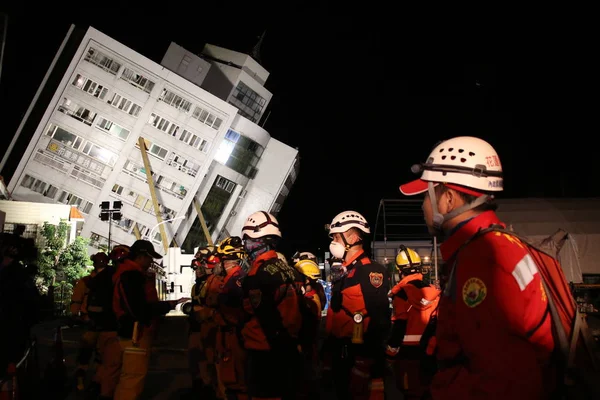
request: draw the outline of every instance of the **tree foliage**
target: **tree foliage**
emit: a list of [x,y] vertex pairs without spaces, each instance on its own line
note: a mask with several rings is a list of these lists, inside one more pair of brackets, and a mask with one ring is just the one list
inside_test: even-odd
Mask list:
[[[45,222],[42,229],[43,242],[41,243],[38,261],[38,282],[41,290],[45,292],[53,285],[63,293],[68,293],[69,297],[73,287],[77,280],[83,276],[87,275],[86,266],[91,264],[87,251],[87,247],[89,240],[78,236],[72,243],[67,245],[67,240],[70,228],[66,221],[62,221],[57,225],[55,225]],[[56,282],[56,275],[59,271],[64,273],[65,279],[59,283]]]

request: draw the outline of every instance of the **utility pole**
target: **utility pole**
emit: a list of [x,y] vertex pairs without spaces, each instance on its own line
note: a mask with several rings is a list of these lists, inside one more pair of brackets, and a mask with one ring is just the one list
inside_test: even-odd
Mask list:
[[108,221],[108,254],[111,250],[111,238],[112,220],[117,221],[121,220],[122,216],[121,211],[122,205],[122,201],[113,201],[113,206],[114,207],[110,208],[110,201],[104,201],[100,203],[101,212],[99,216],[102,221]]
[[0,78],[1,76],[2,68],[3,64],[5,48],[7,32],[8,22],[8,15],[3,13],[2,14],[2,41],[0,49]]

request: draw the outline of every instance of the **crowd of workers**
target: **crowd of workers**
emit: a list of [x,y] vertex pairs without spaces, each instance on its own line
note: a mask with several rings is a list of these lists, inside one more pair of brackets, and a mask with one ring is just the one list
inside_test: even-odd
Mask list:
[[[555,348],[546,294],[537,268],[520,242],[501,234],[488,233],[472,240],[477,231],[500,222],[495,213],[494,194],[503,188],[502,168],[497,154],[490,144],[475,137],[457,137],[437,144],[426,161],[413,168],[422,177],[399,187],[404,195],[424,194],[422,209],[430,233],[442,239],[441,253],[445,263],[439,284],[426,283],[421,272],[421,259],[413,249],[400,246],[395,259],[400,282],[391,287],[391,271],[368,256],[365,249],[371,231],[367,220],[357,211],[344,211],[335,216],[329,225],[332,292],[323,325],[320,320],[326,301],[317,260],[311,253],[299,253],[289,261],[277,251],[282,235],[277,219],[265,210],[249,215],[239,236],[227,237],[217,245],[201,247],[192,261],[196,279],[191,295],[191,303],[184,308],[189,315],[189,356],[193,387],[192,399],[286,399],[319,398],[323,387],[333,387],[337,399],[383,399],[386,391],[383,379],[389,372],[405,399],[548,399],[556,383],[552,355]],[[100,362],[95,378],[101,398],[136,399],[142,394],[157,318],[187,300],[158,301],[152,275],[154,260],[161,258],[150,242],[138,240],[131,246],[117,246],[107,255],[100,252],[93,257],[95,271],[76,293],[76,297],[89,290],[84,316],[92,322],[84,337],[85,349],[97,348]],[[90,296],[94,284],[111,286],[110,297]],[[89,354],[81,353],[80,375],[82,383]],[[78,300],[74,299],[73,312],[83,316]]]

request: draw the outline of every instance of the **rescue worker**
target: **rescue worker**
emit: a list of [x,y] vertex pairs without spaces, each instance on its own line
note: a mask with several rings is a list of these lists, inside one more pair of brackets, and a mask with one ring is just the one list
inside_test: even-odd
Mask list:
[[300,261],[303,260],[308,260],[312,261],[318,265],[318,261],[316,257],[313,253],[309,252],[296,252],[292,257],[292,261],[294,265]]
[[[106,328],[101,334],[98,340],[96,353],[101,354],[102,363],[101,372],[99,373],[100,385],[100,391],[98,400],[108,400],[113,398],[120,377],[122,362],[122,352],[119,337],[117,332],[118,328],[118,323],[111,303],[110,308],[110,314],[104,313],[103,317]],[[110,278],[113,290],[111,297],[114,292],[114,283],[113,278],[115,273],[119,270],[121,265],[130,255],[130,246],[120,244],[113,247],[109,254],[111,274]],[[112,331],[109,326],[113,327]]]
[[217,255],[221,261],[223,278],[221,282],[222,288],[217,298],[216,311],[214,318],[219,326],[216,339],[217,357],[217,367],[219,379],[225,388],[226,400],[247,400],[248,396],[245,376],[246,358],[246,352],[242,345],[241,328],[244,317],[242,283],[247,274],[241,267],[242,261],[247,257],[241,238],[235,236],[224,239],[217,248]]
[[12,394],[12,380],[9,375],[17,371],[17,365],[31,345],[31,328],[39,321],[40,311],[40,295],[30,274],[35,265],[31,263],[37,258],[37,250],[33,240],[21,237],[18,233],[0,233],[0,323],[2,327],[0,331],[0,394]]
[[199,336],[201,351],[203,358],[200,364],[200,374],[207,396],[218,399],[224,399],[224,388],[218,377],[216,366],[216,338],[218,326],[215,320],[215,309],[221,288],[222,277],[218,272],[222,263],[216,254],[216,247],[211,246],[211,251],[208,255],[204,267],[208,276],[205,284],[198,294],[198,305],[194,307],[194,316],[200,323],[200,334]]
[[333,284],[331,301],[326,320],[327,349],[331,354],[333,381],[338,399],[384,399],[383,378],[385,367],[385,354],[384,343],[390,324],[389,301],[387,295],[390,283],[389,273],[385,267],[371,260],[364,251],[363,244],[370,230],[367,220],[357,211],[345,211],[335,216],[329,226],[329,235],[332,239],[330,250],[332,256],[343,260],[346,275]]
[[431,315],[437,308],[440,292],[436,287],[425,283],[421,271],[421,257],[413,250],[401,244],[395,262],[401,281],[393,287],[389,294],[393,304],[392,331],[387,344],[386,355],[393,367],[397,387],[403,394],[405,400],[421,399],[427,391],[427,387],[420,377],[421,360],[424,358],[423,349],[420,344],[422,336],[430,320]]
[[[554,348],[548,302],[537,267],[525,247],[511,236],[491,232],[469,241],[479,230],[500,222],[495,212],[494,194],[503,190],[502,166],[497,153],[490,144],[479,138],[462,136],[449,139],[437,145],[424,163],[414,166],[412,170],[422,172],[421,178],[400,186],[400,191],[406,195],[425,194],[422,207],[426,223],[431,233],[439,236],[443,241],[440,248],[447,270],[441,275],[446,276],[439,305],[436,335],[438,370],[430,387],[433,399],[546,399],[553,389],[549,361]],[[460,248],[460,256],[454,256]]]
[[317,382],[319,365],[318,344],[320,333],[320,325],[322,317],[322,312],[326,304],[326,300],[324,288],[318,280],[321,278],[321,272],[318,265],[314,261],[307,257],[299,260],[295,263],[294,267],[304,279],[302,290],[305,302],[308,312],[304,313],[300,342],[304,363],[303,380],[300,392],[306,398],[319,398],[319,387]]
[[192,394],[200,398],[214,398],[215,394],[208,375],[208,365],[202,344],[202,324],[197,314],[205,306],[204,302],[206,290],[206,285],[209,274],[206,264],[209,257],[213,255],[215,250],[215,246],[208,246],[199,248],[193,259],[191,268],[195,271],[196,279],[191,291],[191,304],[192,308],[189,317],[188,359],[190,372],[192,377]]
[[[88,315],[87,304],[90,283],[96,275],[103,271],[107,267],[109,260],[108,254],[102,252],[98,252],[90,257],[94,268],[90,274],[80,279],[75,285],[71,299],[70,308],[71,314],[73,319],[84,326],[84,331],[80,340],[79,348],[77,358],[77,368],[75,372],[77,390],[81,391],[85,390],[85,382],[87,373],[91,359],[96,349],[99,335],[99,331],[89,324],[90,320]],[[90,391],[96,391],[100,384],[100,374],[101,370],[97,366],[96,371],[89,388]]]
[[278,399],[287,398],[295,393],[302,363],[298,350],[298,337],[302,324],[302,320],[300,307],[302,300],[296,289],[296,282],[299,278],[298,272],[278,258],[276,248],[282,236],[277,219],[272,215],[264,211],[258,211],[248,217],[242,229],[242,237],[250,265],[250,269],[242,285],[244,296],[244,308],[248,315],[242,330],[242,335],[248,358],[247,376],[248,394],[253,399]]
[[119,380],[114,396],[114,400],[131,400],[138,399],[143,391],[145,379],[148,369],[152,339],[149,329],[155,316],[163,315],[175,308],[176,305],[187,300],[185,297],[178,300],[155,302],[148,298],[147,288],[147,271],[155,260],[163,257],[154,250],[152,243],[146,240],[138,240],[131,246],[129,258],[124,261],[113,276],[114,289],[113,300],[113,308],[118,321],[118,332],[122,353],[122,366]]

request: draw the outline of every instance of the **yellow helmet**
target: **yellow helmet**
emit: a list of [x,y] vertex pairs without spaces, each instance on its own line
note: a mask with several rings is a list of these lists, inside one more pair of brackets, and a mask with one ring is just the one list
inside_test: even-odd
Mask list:
[[403,245],[400,245],[396,259],[396,268],[406,274],[410,274],[415,273],[419,271],[421,266],[421,259],[419,255],[413,250]]
[[229,260],[244,259],[247,257],[243,244],[241,237],[236,236],[225,238],[217,247],[216,250],[216,254],[220,259],[225,260]]
[[311,279],[316,280],[321,278],[321,273],[319,268],[317,264],[313,261],[308,259],[304,259],[297,262],[294,266],[301,274]]

